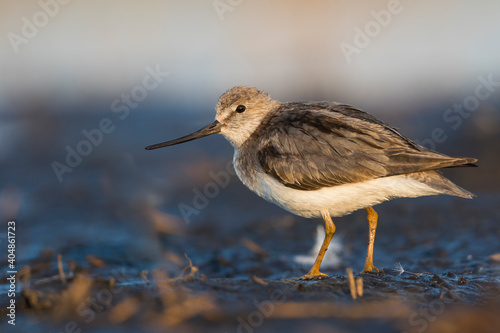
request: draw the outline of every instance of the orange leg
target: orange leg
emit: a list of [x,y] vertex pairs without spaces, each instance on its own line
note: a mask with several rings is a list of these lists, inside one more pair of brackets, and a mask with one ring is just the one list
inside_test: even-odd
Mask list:
[[364,209],[366,209],[367,213],[367,217],[369,224],[369,240],[367,252],[366,259],[363,271],[361,273],[371,272],[373,271],[380,272],[380,270],[373,265],[373,254],[375,237],[378,218],[378,215],[372,207],[368,207]]
[[313,266],[308,274],[304,275],[301,279],[305,280],[326,278],[328,276],[325,274],[320,272],[319,269],[326,252],[330,243],[335,232],[336,228],[328,212],[321,212],[323,218],[325,222],[325,238],[323,242],[320,250]]

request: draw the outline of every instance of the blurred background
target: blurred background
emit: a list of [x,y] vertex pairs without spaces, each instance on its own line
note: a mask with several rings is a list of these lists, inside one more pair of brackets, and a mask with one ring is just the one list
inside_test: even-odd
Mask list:
[[[235,245],[265,219],[272,219],[287,227],[301,220],[261,200],[244,187],[231,172],[232,147],[220,136],[155,151],[144,151],[144,147],[189,133],[213,121],[217,97],[236,84],[263,88],[279,101],[332,100],[354,105],[395,126],[409,138],[445,154],[478,157],[480,169],[454,169],[445,172],[454,181],[492,203],[500,184],[499,154],[500,131],[500,19],[500,2],[492,0],[398,1],[228,1],[79,1],[45,0],[0,2],[0,220],[17,220],[17,264],[31,261],[47,249],[79,263],[92,254],[111,264],[139,269],[168,265],[167,255],[187,253],[212,276],[245,276],[245,271],[213,261],[213,257],[231,258],[219,240],[234,238]],[[305,227],[310,235],[303,245],[263,243],[267,235],[257,240],[267,251],[289,250],[294,254],[307,253],[313,244],[316,222]],[[221,171],[232,176],[211,198],[199,196]],[[365,230],[364,214],[356,215],[361,230]],[[288,233],[298,241],[300,230],[291,228]],[[207,243],[192,243],[196,234]],[[365,249],[359,249],[359,266]],[[0,231],[4,244],[6,229]],[[391,265],[390,258],[381,265]],[[366,235],[358,236],[364,243]]]

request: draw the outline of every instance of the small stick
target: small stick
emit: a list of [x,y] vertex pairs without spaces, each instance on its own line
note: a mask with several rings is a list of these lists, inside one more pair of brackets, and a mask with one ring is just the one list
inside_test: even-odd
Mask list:
[[356,282],[357,294],[360,297],[364,296],[363,295],[363,281],[362,277],[360,277],[356,279]]
[[148,277],[147,278],[148,272],[147,270],[142,270],[140,273],[141,280],[145,282],[147,284],[149,284]]
[[58,254],[57,263],[58,261],[58,268],[61,281],[64,284],[68,283],[67,282],[65,274],[63,267],[62,259],[62,255],[60,254]]
[[255,275],[252,276],[252,281],[261,285],[266,286],[269,284],[268,282],[260,278]]
[[355,299],[357,298],[356,289],[356,285],[353,274],[353,270],[351,268],[347,268],[346,271],[348,276],[350,292],[353,299]]

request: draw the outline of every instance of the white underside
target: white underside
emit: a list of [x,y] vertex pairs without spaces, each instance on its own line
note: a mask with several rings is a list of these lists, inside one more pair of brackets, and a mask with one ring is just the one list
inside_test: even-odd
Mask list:
[[285,186],[270,176],[260,172],[258,177],[249,181],[240,178],[242,182],[261,197],[297,215],[309,218],[321,216],[321,211],[327,210],[332,217],[342,216],[363,208],[375,205],[388,200],[399,197],[416,197],[441,194],[439,190],[434,189],[425,184],[418,181],[407,175],[400,175],[380,178],[364,182],[335,186],[313,191],[305,191],[293,189]]

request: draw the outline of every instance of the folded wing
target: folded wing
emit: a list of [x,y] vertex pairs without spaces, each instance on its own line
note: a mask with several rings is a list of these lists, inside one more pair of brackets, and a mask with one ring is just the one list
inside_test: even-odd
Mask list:
[[282,105],[284,109],[266,122],[266,135],[259,134],[257,158],[264,171],[288,187],[303,190],[316,190],[321,188],[359,182],[377,178],[457,166],[473,166],[474,158],[454,158],[425,149],[404,137],[391,127],[362,111],[349,106],[331,103],[311,103],[305,104],[289,103]]

